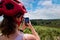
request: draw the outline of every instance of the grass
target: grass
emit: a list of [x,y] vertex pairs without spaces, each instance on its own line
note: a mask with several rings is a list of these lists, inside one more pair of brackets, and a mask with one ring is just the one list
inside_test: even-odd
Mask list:
[[[49,27],[43,26],[33,26],[38,34],[40,36],[41,40],[60,40],[60,28]],[[23,32],[25,33],[28,32],[26,33],[31,33],[31,32],[28,28]]]

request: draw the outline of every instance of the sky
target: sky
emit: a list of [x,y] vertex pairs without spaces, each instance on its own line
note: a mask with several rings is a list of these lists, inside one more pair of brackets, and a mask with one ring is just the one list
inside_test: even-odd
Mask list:
[[18,0],[21,1],[23,3],[26,8],[26,9],[30,15],[29,18],[32,19],[60,19],[60,0]]
[[[22,2],[25,7],[27,11],[30,15],[29,16],[30,19],[60,19],[60,0],[20,0],[18,1]],[[0,17],[0,20],[4,19],[2,18],[4,17]]]

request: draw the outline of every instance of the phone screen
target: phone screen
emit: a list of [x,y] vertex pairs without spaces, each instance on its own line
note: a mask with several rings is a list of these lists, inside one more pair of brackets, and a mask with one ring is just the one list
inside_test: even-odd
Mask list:
[[25,23],[29,23],[29,18],[25,18]]

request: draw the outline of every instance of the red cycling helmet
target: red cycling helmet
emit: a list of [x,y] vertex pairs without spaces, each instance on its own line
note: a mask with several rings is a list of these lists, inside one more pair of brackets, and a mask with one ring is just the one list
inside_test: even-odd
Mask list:
[[5,12],[2,14],[9,16],[13,16],[17,14],[19,12],[23,14],[26,13],[26,9],[24,9],[24,6],[20,5],[14,1],[10,0],[4,0],[3,6],[3,10]]
[[[3,4],[2,2],[2,8],[0,8],[0,13],[4,15],[13,17],[19,13],[23,14],[24,16],[24,13],[28,13],[27,12],[25,8],[20,1],[20,3],[19,3],[13,0],[2,0]],[[19,24],[20,24],[19,21],[15,21]],[[15,20],[16,20],[16,19],[15,18]]]

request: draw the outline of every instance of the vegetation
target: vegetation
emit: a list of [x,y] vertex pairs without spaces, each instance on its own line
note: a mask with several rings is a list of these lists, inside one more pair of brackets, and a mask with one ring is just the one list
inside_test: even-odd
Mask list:
[[[42,40],[60,40],[60,28],[49,27],[41,26],[33,26],[37,32],[41,39]],[[30,33],[31,33],[31,31],[27,28],[24,32],[27,33],[25,32]]]
[[31,20],[32,24],[35,25],[44,26],[55,27],[60,27],[60,19],[53,19],[47,20],[38,19],[34,20]]
[[[33,26],[37,32],[41,39],[42,40],[60,40],[60,19],[56,19],[44,20],[40,19],[38,20],[31,20],[31,22]],[[31,29],[30,31],[28,28],[23,32],[26,33],[31,33]]]

